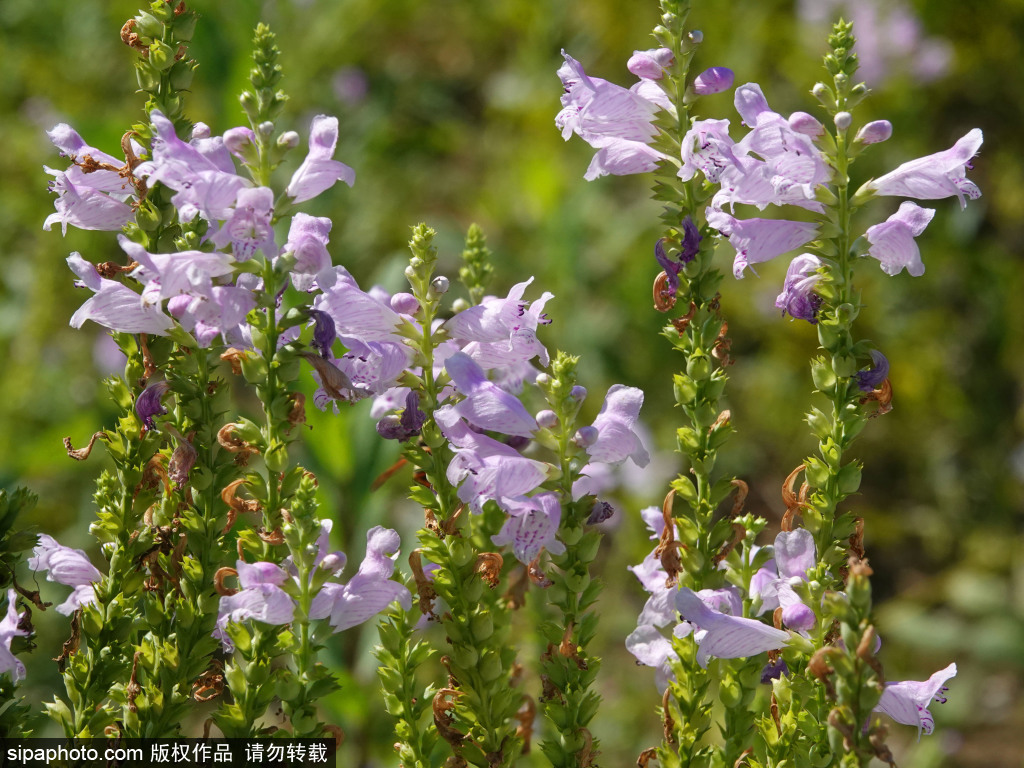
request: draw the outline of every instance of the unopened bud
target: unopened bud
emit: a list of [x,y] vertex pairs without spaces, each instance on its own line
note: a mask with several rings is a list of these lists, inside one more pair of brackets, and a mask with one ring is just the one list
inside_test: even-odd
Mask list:
[[633,56],[627,61],[627,68],[630,72],[638,77],[649,80],[660,80],[663,76],[666,68],[672,65],[675,59],[670,48],[660,48],[643,51],[634,51]]
[[278,147],[292,149],[298,147],[300,140],[299,134],[294,131],[287,131],[278,136],[277,143]]
[[430,284],[431,289],[435,294],[442,295],[448,291],[450,283],[447,277],[439,275],[433,278]]
[[698,95],[704,96],[719,93],[727,90],[732,87],[734,80],[734,74],[731,69],[724,67],[711,67],[698,75],[693,82],[693,91]]
[[319,563],[319,567],[334,573],[345,567],[346,559],[342,553],[337,552],[333,552],[326,555]]
[[200,122],[196,122],[192,129],[190,140],[208,139],[211,135],[211,129],[206,123]]
[[243,152],[255,141],[255,135],[251,129],[246,127],[236,127],[225,131],[223,138],[224,146],[234,155],[240,158],[243,158]]
[[698,45],[702,43],[703,39],[703,32],[699,30],[693,30],[688,33],[688,38],[692,44]]
[[586,398],[587,394],[586,388],[580,385],[574,385],[570,391],[570,397],[577,402],[582,402]]
[[559,422],[557,414],[551,410],[542,410],[536,414],[536,421],[541,428],[549,429],[553,429],[558,426]]
[[886,120],[880,120],[878,121],[873,121],[863,126],[858,132],[855,138],[856,142],[864,144],[871,144],[883,142],[890,138],[892,134],[892,124]]
[[836,126],[840,131],[844,131],[848,130],[852,123],[852,116],[849,112],[843,111],[837,113],[834,117],[834,122]]
[[824,133],[824,125],[811,115],[805,112],[794,112],[788,119],[789,126],[795,132],[806,135],[812,138],[816,138]]
[[263,137],[268,138],[273,134],[274,128],[274,124],[270,121],[265,121],[260,124],[257,128],[258,131]]
[[416,313],[420,307],[418,300],[410,293],[401,292],[395,294],[391,297],[390,304],[391,308],[397,313],[411,315]]
[[595,443],[599,436],[599,431],[594,426],[585,426],[578,429],[573,439],[574,443],[581,448],[585,448],[589,447]]
[[551,378],[549,374],[545,373],[541,373],[536,377],[535,382],[539,387],[544,388],[548,387],[551,382]]

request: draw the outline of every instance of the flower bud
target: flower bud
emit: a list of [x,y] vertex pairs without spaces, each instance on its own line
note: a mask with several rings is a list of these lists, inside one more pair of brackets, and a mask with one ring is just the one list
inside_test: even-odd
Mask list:
[[300,140],[299,134],[294,131],[286,131],[279,136],[277,140],[277,146],[281,148],[293,149],[299,146]]
[[824,133],[824,127],[821,122],[811,115],[805,112],[794,112],[788,119],[789,126],[795,132],[806,135],[812,138],[816,138]]
[[211,131],[210,126],[203,122],[196,122],[192,129],[190,139],[192,141],[210,138],[212,132]]
[[552,380],[549,374],[545,373],[541,373],[536,377],[535,382],[539,387],[544,388],[550,385]]
[[826,84],[819,82],[813,86],[811,93],[821,104],[827,108],[835,106],[835,97],[831,90]]
[[439,275],[432,279],[430,286],[431,289],[435,294],[442,295],[448,291],[449,287],[449,281],[447,277]]
[[335,573],[344,567],[346,563],[346,557],[341,553],[337,552],[333,552],[326,555],[319,563],[319,567],[330,572]]
[[734,80],[734,74],[732,70],[724,67],[711,67],[698,75],[693,82],[693,91],[698,95],[704,96],[722,92],[732,87]]
[[703,39],[703,32],[699,30],[693,30],[688,33],[688,38],[692,44],[698,45],[702,43]]
[[274,124],[270,121],[263,121],[257,128],[258,132],[265,138],[269,138],[273,134],[274,128]]
[[413,315],[419,310],[420,306],[418,301],[411,293],[400,292],[393,295],[390,300],[390,305],[392,309],[400,314],[404,314]]
[[881,120],[877,121],[873,121],[863,126],[858,132],[854,141],[863,144],[871,144],[883,142],[890,138],[892,134],[892,124],[886,120]]
[[590,426],[585,426],[578,429],[573,439],[574,443],[581,448],[586,448],[591,446],[597,441],[599,434],[597,428]]
[[536,421],[541,428],[549,429],[553,429],[558,426],[559,422],[557,414],[551,410],[542,410],[536,414]]
[[633,56],[627,61],[627,68],[630,72],[638,77],[649,80],[660,80],[664,75],[665,69],[673,64],[674,58],[672,51],[666,47],[644,51],[634,51]]
[[847,131],[852,123],[852,116],[849,112],[841,111],[834,116],[834,122],[836,126],[840,131]]
[[570,397],[577,402],[582,402],[586,398],[587,394],[586,388],[580,385],[574,385],[570,391]]

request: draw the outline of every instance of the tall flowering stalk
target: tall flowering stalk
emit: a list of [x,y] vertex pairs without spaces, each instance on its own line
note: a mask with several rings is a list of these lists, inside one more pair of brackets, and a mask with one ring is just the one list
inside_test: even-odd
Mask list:
[[[651,596],[627,645],[641,662],[658,668],[666,742],[640,755],[641,766],[655,757],[664,765],[718,765],[743,761],[776,764],[810,755],[814,765],[865,765],[874,757],[890,760],[883,726],[870,720],[873,709],[930,731],[931,721],[921,697],[939,696],[954,666],[923,683],[885,684],[876,646],[861,522],[838,506],[860,486],[860,464],[843,456],[870,416],[889,409],[888,361],[868,342],[855,340],[852,325],[863,305],[853,283],[853,266],[862,255],[876,258],[888,274],[924,272],[915,241],[935,213],[910,202],[855,241],[852,214],[869,198],[880,195],[974,198],[979,192],[963,173],[982,142],[980,131],[971,131],[948,151],[908,163],[850,193],[849,165],[866,146],[888,139],[892,129],[886,121],[869,122],[852,135],[852,108],[868,93],[852,80],[856,67],[850,24],[836,24],[825,63],[833,83],[819,83],[813,91],[835,127],[834,133],[811,114],[796,112],[787,119],[771,110],[759,86],[752,83],[735,89],[735,106],[750,132],[739,142],[730,138],[727,120],[690,120],[689,98],[731,86],[731,73],[715,67],[686,83],[686,68],[699,33],[683,33],[689,3],[662,2],[662,23],[654,32],[662,48],[634,54],[629,67],[641,80],[628,90],[586,76],[571,58],[559,73],[567,89],[557,122],[566,137],[574,131],[599,150],[586,177],[652,171],[659,177],[654,197],[666,201],[667,231],[654,250],[663,271],[655,285],[656,307],[670,310],[681,295],[689,304],[688,312],[665,331],[688,359],[686,372],[675,377],[676,397],[693,424],[678,431],[680,450],[690,458],[690,476],[677,479],[661,510],[644,511],[658,547],[634,571]],[[740,514],[746,485],[727,478],[710,481],[716,448],[729,433],[729,413],[716,410],[725,377],[711,365],[710,350],[728,354],[725,326],[717,312],[720,274],[709,269],[706,242],[714,236],[735,248],[733,274],[739,279],[754,265],[804,246],[808,250],[792,259],[777,304],[783,313],[817,325],[824,355],[811,364],[815,387],[830,403],[829,412],[814,408],[807,417],[820,449],[789,475],[782,491],[787,510],[773,547],[755,544],[765,520]],[[707,741],[712,676],[718,678],[717,695],[724,706],[720,747]],[[743,218],[736,206],[785,207],[793,218]],[[769,711],[753,711],[758,680],[773,684]],[[731,513],[715,516],[716,508],[734,487],[738,494]],[[690,502],[686,514],[674,514],[676,495]],[[753,617],[771,614],[773,627]],[[767,650],[768,664],[756,659]]]

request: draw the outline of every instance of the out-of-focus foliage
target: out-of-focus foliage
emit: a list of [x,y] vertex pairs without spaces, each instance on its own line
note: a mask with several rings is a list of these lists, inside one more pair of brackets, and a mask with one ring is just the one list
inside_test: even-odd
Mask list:
[[[191,52],[200,63],[187,113],[219,132],[243,121],[235,96],[245,80],[252,26],[267,20],[278,33],[290,102],[286,118],[303,136],[313,114],[338,113],[343,133],[336,157],[357,169],[356,186],[324,196],[310,212],[333,218],[331,253],[363,283],[399,288],[409,225],[424,219],[436,228],[452,277],[467,224],[480,222],[497,257],[495,291],[534,274],[538,288],[555,292],[545,343],[582,355],[581,379],[594,394],[617,380],[647,390],[646,416],[657,445],[667,452],[674,432],[669,359],[650,300],[657,212],[642,176],[583,182],[591,150],[577,140],[564,145],[553,124],[561,88],[555,74],[563,47],[598,76],[626,84],[629,53],[649,46],[657,3],[621,0],[475,2],[471,0],[324,0],[244,2],[194,1],[202,15]],[[933,80],[917,76],[897,45],[883,44],[888,68],[856,120],[891,119],[895,135],[854,168],[875,176],[903,161],[948,147],[971,127],[982,127],[986,142],[972,175],[985,196],[962,213],[953,200],[937,202],[938,216],[919,242],[928,269],[921,279],[862,268],[866,329],[892,362],[896,409],[871,424],[858,445],[867,469],[856,507],[866,520],[888,677],[922,679],[954,657],[960,669],[934,735],[900,765],[1010,766],[1024,753],[1024,528],[1021,524],[1024,477],[1024,271],[1021,260],[1024,220],[1024,81],[1021,77],[1024,6],[1017,0],[919,0],[907,5],[927,35],[950,45],[948,71]],[[83,441],[110,418],[98,380],[117,362],[96,326],[73,332],[66,322],[82,299],[63,260],[74,249],[96,262],[119,256],[109,233],[43,232],[40,225],[52,206],[41,165],[61,165],[43,130],[68,121],[93,145],[112,151],[142,108],[118,29],[138,8],[126,0],[4,0],[0,5],[0,444],[0,486],[28,485],[41,497],[35,512],[19,523],[62,534],[66,544],[86,547],[92,483],[102,458],[80,465],[65,456],[61,437]],[[772,262],[728,291],[724,304],[734,341],[731,404],[738,435],[726,450],[731,471],[750,482],[752,510],[778,520],[781,481],[813,446],[801,419],[810,385],[806,361],[817,343],[812,327],[780,318],[773,305],[786,265]],[[810,110],[826,33],[785,0],[695,0],[694,19],[705,32],[697,66],[729,65],[740,82],[758,81],[777,111]],[[664,495],[663,478],[651,474],[622,501],[604,556],[605,709],[597,726],[607,765],[628,765],[660,736],[652,674],[626,660],[622,644],[642,603],[642,592],[623,568],[647,548],[637,510]],[[400,501],[407,476],[371,494],[370,483],[395,457],[376,437],[363,408],[334,417],[311,414],[308,460],[349,544],[377,522],[411,530],[417,514]],[[351,736],[343,764],[391,765],[389,723],[376,700],[369,631],[347,633],[330,652],[355,670],[331,712]],[[50,657],[68,632],[65,622],[37,614],[40,648],[31,661],[27,694],[58,682]],[[704,115],[735,117],[728,94],[702,100]],[[897,208],[887,198],[873,208],[879,220]],[[836,3],[802,0],[803,10]]]

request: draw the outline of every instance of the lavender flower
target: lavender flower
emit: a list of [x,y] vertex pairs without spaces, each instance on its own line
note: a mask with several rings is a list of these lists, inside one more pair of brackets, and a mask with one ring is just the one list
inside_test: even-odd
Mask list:
[[25,666],[10,650],[13,638],[17,636],[28,636],[28,631],[19,628],[19,622],[20,618],[16,608],[17,592],[10,588],[7,592],[7,611],[5,617],[0,623],[0,674],[10,673],[12,680],[16,683],[26,676]]
[[754,218],[739,220],[721,210],[709,208],[707,215],[708,223],[726,237],[736,251],[733,268],[734,276],[740,280],[749,264],[761,263],[806,244],[817,236],[818,230],[815,224],[790,220]]
[[643,51],[634,51],[633,56],[627,61],[627,69],[636,76],[647,80],[659,80],[664,76],[665,70],[674,63],[674,56],[670,48],[660,48]]
[[538,428],[537,422],[518,399],[488,380],[484,371],[473,359],[463,352],[459,352],[447,358],[445,366],[459,392],[465,395],[465,399],[453,406],[455,412],[475,427],[523,437],[532,437]]
[[956,142],[950,149],[905,163],[889,173],[864,185],[859,192],[872,193],[882,196],[888,195],[910,197],[918,199],[938,199],[954,196],[958,198],[962,208],[966,207],[966,198],[977,199],[981,194],[979,188],[966,178],[966,169],[970,167],[969,161],[978,153],[983,141],[982,130],[974,128]]
[[596,432],[596,437],[586,449],[591,461],[609,464],[620,464],[629,458],[640,467],[646,466],[650,460],[650,456],[636,432],[635,428],[644,397],[642,389],[616,384],[609,389],[599,414],[591,426]]
[[821,297],[814,293],[814,289],[823,277],[817,272],[822,266],[820,259],[813,255],[805,253],[794,258],[788,268],[782,293],[777,297],[775,305],[782,310],[784,315],[788,313],[793,318],[805,320],[813,324],[817,322],[817,313],[822,301]]
[[411,595],[408,589],[400,583],[390,580],[394,570],[393,553],[397,554],[400,547],[399,535],[393,530],[377,526],[367,532],[367,544],[366,555],[356,574],[348,583],[343,585],[332,582],[325,584],[313,600],[310,609],[310,619],[330,618],[330,624],[336,633],[365,622],[397,600],[407,611],[411,606]]
[[315,217],[299,212],[292,218],[287,240],[283,248],[283,253],[291,253],[295,261],[291,271],[291,280],[297,290],[306,291],[311,289],[316,278],[331,267],[331,258],[327,249],[332,223],[329,218]]
[[233,646],[226,629],[229,622],[240,623],[249,620],[255,620],[274,625],[286,624],[292,621],[294,613],[294,601],[281,587],[291,576],[279,566],[269,562],[258,562],[250,564],[238,559],[236,566],[240,590],[234,594],[221,597],[218,613],[217,627],[212,636],[222,641],[225,651],[231,651]]
[[682,587],[675,594],[676,607],[685,620],[702,630],[694,635],[699,645],[697,660],[702,667],[706,667],[709,657],[714,656],[720,658],[735,658],[751,656],[770,650],[784,648],[791,638],[788,632],[771,627],[759,621],[725,613],[710,608],[698,595],[688,588]]
[[871,244],[868,254],[879,260],[883,271],[890,275],[896,275],[905,267],[911,276],[921,276],[925,270],[915,238],[921,235],[935,214],[935,210],[920,207],[916,203],[904,201],[897,212],[884,222],[869,227],[864,235]]
[[561,517],[561,504],[557,494],[548,492],[521,499],[508,499],[504,506],[510,516],[497,535],[492,536],[493,543],[500,546],[510,544],[517,559],[524,564],[528,564],[539,556],[541,550],[545,549],[553,554],[561,554],[565,552],[565,545],[556,538]]
[[871,121],[860,128],[855,138],[855,142],[866,145],[870,144],[879,143],[888,140],[892,134],[892,123],[886,120]]
[[28,567],[35,571],[48,571],[47,580],[75,588],[72,594],[55,610],[64,615],[69,615],[85,605],[95,604],[96,598],[93,585],[102,579],[102,574],[93,566],[84,552],[61,545],[52,537],[41,533],[38,544],[33,551],[33,556],[28,561]]
[[693,92],[700,96],[711,95],[725,91],[732,87],[734,80],[734,73],[731,69],[724,67],[712,67],[697,75],[693,83]]
[[293,175],[285,191],[294,203],[301,203],[313,198],[331,187],[339,180],[353,187],[356,172],[348,166],[333,159],[338,137],[338,118],[320,115],[313,119],[310,130],[310,143],[308,155]]
[[90,288],[94,293],[71,317],[69,323],[72,328],[80,328],[85,321],[90,320],[111,330],[129,333],[146,333],[156,335],[166,335],[173,326],[173,321],[162,312],[159,306],[144,304],[140,295],[121,283],[101,277],[94,266],[75,251],[67,258],[67,263],[80,279],[75,286]]
[[816,565],[816,550],[812,534],[803,528],[779,533],[774,542],[774,559],[768,561],[751,579],[750,590],[752,598],[761,598],[760,614],[782,608],[782,621],[788,627],[801,632],[812,628],[816,620],[815,612],[804,603],[793,589],[794,584],[807,580],[807,571]]
[[875,710],[883,712],[900,723],[918,727],[918,739],[922,732],[928,736],[934,731],[934,719],[927,707],[932,700],[945,704],[946,699],[943,695],[947,690],[945,682],[956,675],[957,668],[955,663],[935,673],[927,680],[922,682],[908,681],[886,683],[885,689]]

